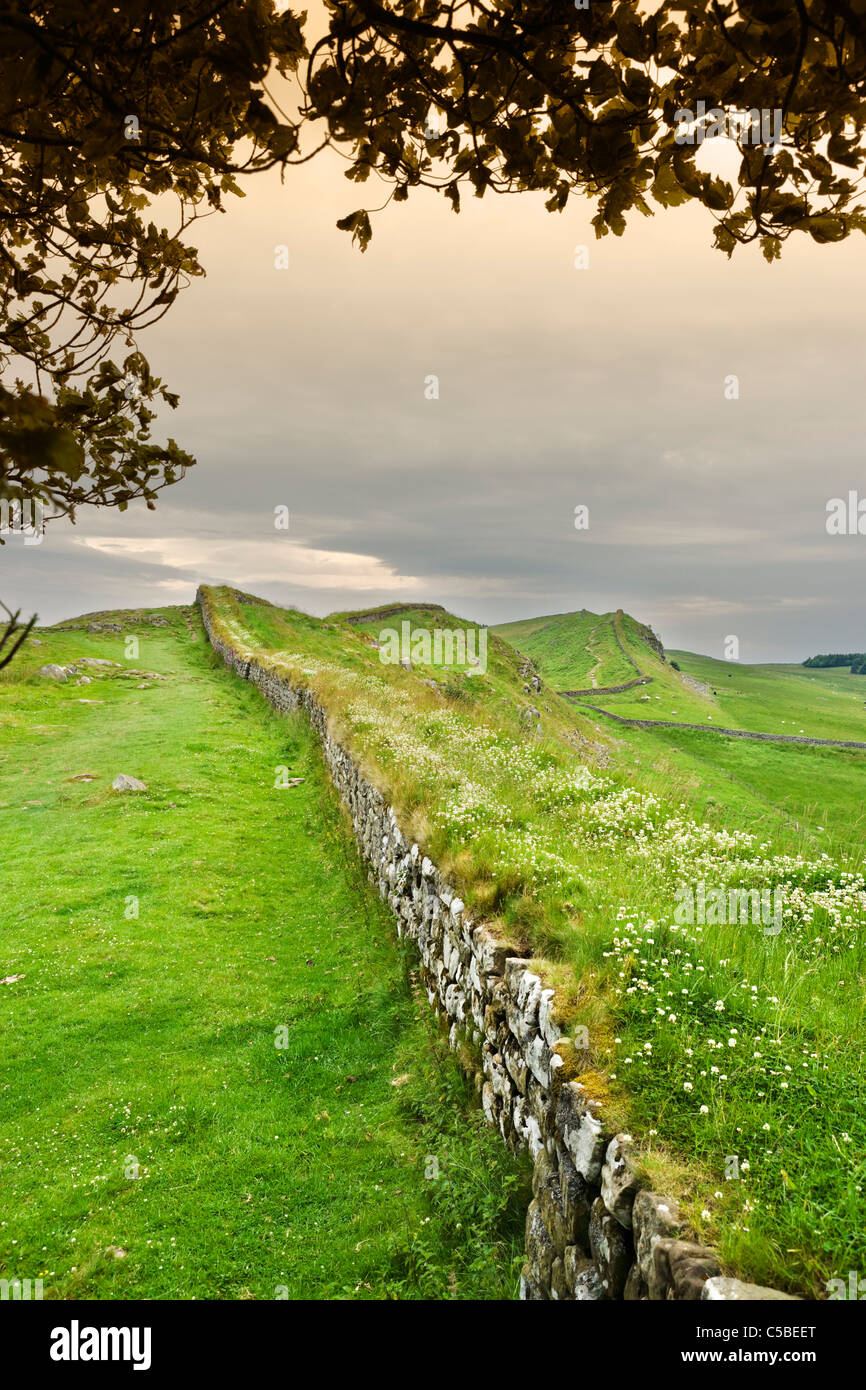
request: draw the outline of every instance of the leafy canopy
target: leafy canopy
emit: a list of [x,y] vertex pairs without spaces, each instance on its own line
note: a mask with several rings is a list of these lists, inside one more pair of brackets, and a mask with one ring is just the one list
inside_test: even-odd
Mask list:
[[[157,407],[178,400],[150,370],[136,335],[168,310],[181,289],[203,271],[187,233],[197,217],[219,212],[249,174],[302,162],[328,147],[345,157],[350,181],[384,181],[388,201],[403,202],[420,187],[436,189],[459,212],[462,195],[541,190],[551,211],[563,211],[574,192],[595,200],[595,233],[623,235],[628,215],[695,201],[706,209],[722,252],[755,240],[771,260],[794,231],[831,243],[866,225],[859,202],[866,73],[866,0],[666,0],[651,13],[649,4],[526,0],[325,0],[324,24],[265,0],[156,0],[0,0],[0,498],[36,497],[70,517],[82,503],[123,507],[179,479],[193,461],[172,439],[160,445],[150,437]],[[759,143],[741,131],[739,177],[734,185],[701,169],[698,143],[679,143],[679,112],[701,101],[709,108],[778,112],[780,144]],[[362,206],[338,221],[364,250],[372,233],[370,209]]]

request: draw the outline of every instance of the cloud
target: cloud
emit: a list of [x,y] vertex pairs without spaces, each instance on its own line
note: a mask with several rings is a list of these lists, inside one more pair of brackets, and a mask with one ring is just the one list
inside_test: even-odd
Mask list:
[[[865,538],[829,538],[825,529],[827,499],[863,485],[859,322],[866,268],[855,242],[827,248],[793,237],[780,262],[769,267],[755,248],[742,248],[730,262],[713,250],[706,214],[689,207],[632,219],[625,237],[594,240],[591,203],[575,197],[562,217],[549,215],[538,197],[467,199],[459,216],[423,189],[376,216],[373,241],[363,257],[333,224],[353,207],[341,161],[327,156],[278,176],[256,176],[224,217],[202,221],[196,231],[208,278],[195,281],[141,343],[155,369],[182,398],[177,412],[165,411],[160,426],[200,460],[182,483],[160,494],[155,514],[135,504],[123,515],[83,509],[78,528],[51,526],[43,546],[0,551],[0,596],[52,618],[96,608],[190,598],[198,581],[229,582],[314,612],[421,596],[485,622],[577,608],[626,608],[657,627],[668,645],[713,650],[735,621],[744,650],[771,660],[855,646]],[[272,529],[276,505],[291,509],[290,534]],[[274,270],[274,245],[290,246],[290,271]],[[590,531],[574,532],[574,507],[590,507]],[[740,378],[739,400],[726,400],[723,383],[731,372]],[[575,270],[574,245],[589,247],[589,269]],[[439,400],[424,399],[427,375],[440,377]]]
[[[304,546],[286,536],[238,540],[189,537],[87,537],[75,540],[79,545],[122,560],[144,559],[175,570],[187,570],[198,576],[221,574],[232,575],[231,582],[241,587],[257,583],[280,584],[322,590],[351,588],[360,591],[420,591],[423,583],[418,577],[401,575],[378,557],[349,552],[321,550]],[[182,587],[183,580],[160,581],[162,586]]]

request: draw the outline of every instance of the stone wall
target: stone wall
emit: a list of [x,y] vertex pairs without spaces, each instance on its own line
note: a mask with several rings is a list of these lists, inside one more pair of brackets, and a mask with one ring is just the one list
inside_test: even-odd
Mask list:
[[599,1107],[587,1098],[579,1081],[567,1079],[573,1044],[557,1025],[554,994],[510,944],[473,916],[427,856],[404,836],[393,810],[329,732],[326,712],[309,690],[293,686],[267,665],[234,652],[215,631],[205,595],[198,595],[208,639],[230,668],[255,684],[276,709],[286,711],[305,710],[321,740],[329,773],[350,816],[358,847],[382,896],[394,913],[398,934],[415,942],[428,1000],[447,1026],[450,1044],[473,1075],[486,1118],[513,1150],[528,1149],[534,1162],[533,1195],[526,1222],[526,1259],[521,1280],[521,1297],[532,1300],[786,1298],[724,1277],[714,1252],[688,1241],[675,1203],[638,1187],[629,1136],[607,1133]]
[[641,676],[627,682],[612,687],[594,687],[558,692],[567,698],[603,695],[625,692],[630,689],[652,683],[653,678],[648,676]]
[[[592,711],[625,726],[647,730],[660,729],[682,729],[715,734],[742,740],[789,743],[813,746],[821,746],[866,749],[866,742],[825,739],[808,736],[796,736],[728,728],[712,724],[699,724],[625,717],[596,706],[581,698],[579,702],[582,709]],[[581,692],[561,692],[569,699],[579,696]],[[592,694],[607,693],[596,689]]]

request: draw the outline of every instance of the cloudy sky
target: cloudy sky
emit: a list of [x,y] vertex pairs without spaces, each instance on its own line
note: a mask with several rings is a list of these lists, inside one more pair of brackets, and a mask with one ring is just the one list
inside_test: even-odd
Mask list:
[[[184,482],[164,493],[155,512],[81,512],[77,526],[53,523],[40,547],[12,539],[0,553],[0,596],[49,621],[100,608],[189,602],[199,582],[230,583],[317,614],[400,599],[428,599],[475,620],[493,622],[584,607],[599,611],[622,607],[658,630],[666,644],[721,656],[726,635],[738,635],[742,660],[797,660],[816,650],[862,649],[861,597],[866,537],[827,535],[826,502],[859,488],[864,496],[862,326],[866,266],[860,241],[825,247],[796,237],[773,267],[749,248],[728,261],[712,249],[708,214],[689,207],[634,220],[624,239],[593,240],[590,205],[573,199],[565,215],[551,215],[535,197],[466,199],[459,217],[431,192],[375,216],[373,242],[363,256],[333,223],[379,190],[346,182],[343,162],[329,154],[286,175],[248,181],[246,198],[194,229],[207,273],[141,341],[153,367],[182,398],[163,426],[199,460]],[[274,529],[276,507],[290,510],[289,531]],[[574,529],[578,505],[589,507],[589,530]],[[575,269],[575,246],[589,246],[589,267]],[[739,400],[725,399],[725,379],[739,378]],[[289,270],[274,267],[279,245],[289,247]],[[425,380],[438,376],[439,399],[425,399]]]

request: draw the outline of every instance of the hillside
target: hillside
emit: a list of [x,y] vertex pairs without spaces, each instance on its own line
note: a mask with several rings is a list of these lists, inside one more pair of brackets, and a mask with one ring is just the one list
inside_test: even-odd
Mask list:
[[[601,615],[582,610],[574,612],[498,625],[491,630],[532,659],[540,674],[558,691],[582,695],[592,701],[625,684],[632,688],[627,692],[631,699],[659,700],[678,699],[687,710],[705,713],[707,708],[703,695],[670,666],[659,641],[652,630],[621,610]],[[645,688],[651,681],[655,687],[649,696]]]
[[639,673],[617,641],[613,613],[600,615],[583,610],[579,612],[562,614],[498,625],[491,629],[532,659],[541,675],[557,690],[571,690],[612,686],[635,679]]
[[845,668],[823,669],[791,664],[761,664],[749,665],[719,660],[686,652],[671,652],[685,672],[713,688],[720,722],[748,729],[847,740],[866,740],[866,678],[852,674]]
[[[677,650],[664,654],[651,629],[621,611],[600,615],[581,611],[499,625],[491,629],[532,660],[538,672],[557,690],[622,717],[676,724],[699,722],[750,731],[829,739],[866,741],[866,679],[843,668],[807,668],[794,664],[746,665]],[[611,689],[627,683],[627,690]]]
[[[865,886],[859,863],[804,851],[803,838],[780,813],[774,820],[757,789],[745,789],[746,804],[757,814],[753,832],[737,825],[740,793],[702,818],[694,807],[707,794],[701,771],[668,748],[666,774],[658,772],[656,735],[630,729],[611,738],[596,716],[532,681],[532,668],[496,634],[490,634],[490,660],[484,677],[414,663],[390,664],[381,660],[382,631],[401,623],[395,610],[319,621],[293,611],[247,604],[229,589],[210,589],[202,595],[215,631],[241,660],[254,659],[296,686],[307,687],[327,712],[330,730],[393,806],[406,833],[449,874],[461,898],[496,931],[521,938],[537,972],[589,1032],[589,1048],[573,1059],[577,1075],[613,1124],[645,1137],[639,1158],[648,1180],[676,1186],[697,1236],[717,1242],[734,1269],[755,1280],[819,1296],[830,1271],[863,1261],[862,1236],[840,1214],[859,1205],[866,1126],[862,1074]],[[779,895],[779,933],[735,921],[679,925],[673,911],[683,885],[706,883]],[[724,1165],[733,1137],[747,1166],[739,1183],[725,1182]],[[440,610],[413,608],[416,619],[434,626],[460,621]],[[623,622],[629,651],[647,643]]]
[[[581,654],[587,632],[595,628],[594,647],[605,646],[612,659],[595,674],[610,679],[622,673],[623,648],[648,681],[623,690],[591,689],[571,697],[576,708],[612,735],[626,762],[639,767],[642,784],[676,797],[700,817],[771,834],[793,850],[811,854],[826,848],[844,857],[857,854],[866,825],[863,803],[866,786],[866,748],[810,745],[810,739],[842,743],[866,743],[866,681],[844,669],[813,669],[790,665],[747,665],[671,650],[663,662],[647,637],[648,629],[625,614],[592,615],[580,612],[504,625],[496,630],[533,658],[541,671],[558,669],[556,680],[563,690],[588,673]],[[757,742],[729,735],[729,730],[778,736],[779,742]],[[629,726],[618,721],[649,721],[649,727]]]
[[[7,1198],[19,1234],[0,1248],[8,1272],[34,1257],[48,1199],[64,1213],[45,1261],[61,1294],[108,1289],[126,1297],[202,1289],[267,1291],[289,1264],[293,1288],[394,1290],[412,1298],[454,1274],[461,1297],[502,1297],[514,1267],[510,1163],[454,1103],[450,1130],[431,1058],[430,1028],[403,994],[391,922],[363,884],[304,721],[272,714],[254,690],[215,666],[194,611],[165,608],[155,615],[127,610],[41,631],[22,664],[0,677],[1,823],[9,849],[1,891],[7,1023],[15,1038],[0,1096],[0,1139],[14,1159]],[[741,745],[748,781],[724,769],[720,736],[620,727],[551,689],[515,647],[489,631],[484,667],[387,658],[387,631],[483,630],[431,605],[314,617],[223,588],[202,591],[211,623],[233,650],[309,689],[327,712],[329,729],[394,807],[400,822],[494,935],[517,941],[557,998],[562,1026],[586,1026],[590,1044],[568,1062],[610,1125],[638,1135],[642,1180],[680,1198],[695,1236],[719,1246],[732,1273],[818,1298],[837,1271],[866,1265],[860,1211],[866,1132],[863,1069],[866,879],[837,836],[815,846],[754,772],[756,750],[776,756],[776,778],[797,784],[799,758],[830,758],[843,750]],[[683,886],[703,884],[778,894],[779,934],[735,921],[682,924],[674,914]],[[608,635],[660,683],[678,677],[626,615],[609,615]],[[449,1145],[464,1179],[439,1208],[412,1162]],[[85,689],[37,677],[48,660],[95,671]],[[469,1250],[457,1232],[460,1201],[488,1213]],[[215,1268],[195,1271],[195,1229],[203,1223],[214,1235]],[[149,789],[128,799],[109,791],[116,771],[144,777]],[[335,1246],[332,1172],[343,1172],[348,1196]],[[478,1186],[498,1164],[505,1205],[490,1205]],[[49,1140],[50,1185],[25,1157]],[[274,1165],[310,1176],[288,1197]],[[141,1188],[122,1176],[129,1153],[148,1171]],[[24,882],[9,866],[34,861],[47,871]],[[318,1059],[346,1078],[328,1093]],[[744,1161],[738,1182],[725,1181],[730,1153]],[[130,634],[142,642],[139,665],[124,657]],[[848,801],[864,760],[848,760]],[[274,1028],[287,1024],[287,1053],[274,1049]],[[809,672],[816,693],[839,673]],[[29,1077],[26,1106],[11,1072]],[[427,1215],[424,1259],[414,1241]],[[83,657],[120,664],[87,669]]]
[[[358,868],[307,720],[279,717],[215,661],[194,608],[106,612],[45,629],[0,679],[0,1004],[5,1043],[0,1071],[0,1154],[4,1173],[0,1278],[44,1276],[45,1299],[506,1298],[515,1297],[525,1203],[522,1169],[480,1123],[458,1070],[443,1050],[426,1006],[413,997],[389,917]],[[114,793],[111,783],[120,772],[144,779],[146,792]],[[47,663],[78,667],[63,682],[37,676]],[[431,1183],[424,1167],[435,1153],[448,1183]],[[137,660],[125,654],[131,636],[140,642]]]

